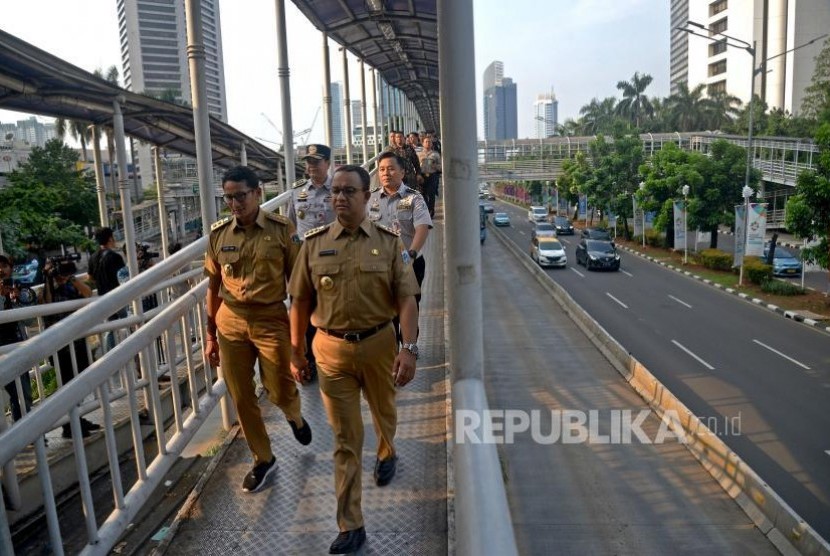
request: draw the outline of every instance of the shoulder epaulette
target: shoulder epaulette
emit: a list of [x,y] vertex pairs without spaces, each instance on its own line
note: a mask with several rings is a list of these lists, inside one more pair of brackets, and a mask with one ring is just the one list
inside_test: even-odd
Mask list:
[[373,193],[380,190],[382,188],[378,185],[373,188],[370,189],[370,192]]
[[297,180],[292,184],[291,188],[297,188],[305,185],[308,181],[306,178],[302,178],[298,180]]
[[379,223],[375,222],[372,223],[377,227],[377,228],[381,230],[397,237],[399,237],[400,233],[391,228]]
[[232,221],[232,217],[226,217],[224,218],[219,220],[211,225],[211,231],[213,231],[227,224]]
[[329,228],[330,224],[325,225],[317,227],[310,230],[303,235],[304,239],[308,239],[317,235],[318,235]]
[[286,217],[276,213],[269,212],[265,212],[265,217],[270,220],[278,222],[282,224],[285,224],[289,223],[289,219]]

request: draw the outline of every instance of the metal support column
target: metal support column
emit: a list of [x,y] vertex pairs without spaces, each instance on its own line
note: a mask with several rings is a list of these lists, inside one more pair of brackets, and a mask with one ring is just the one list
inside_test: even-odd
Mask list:
[[[329,51],[328,37],[326,33],[323,33],[323,110],[325,138],[326,145],[333,149],[333,136],[331,84],[330,56]],[[335,164],[330,164],[330,170],[333,170]]]
[[103,165],[100,144],[100,127],[92,125],[92,137],[94,166],[99,212],[99,220],[101,227],[109,227],[109,219],[108,208],[106,198],[106,190],[104,178]]
[[248,166],[247,147],[246,140],[242,140],[240,147],[240,165],[244,166]]
[[362,58],[359,65],[361,78],[361,122],[362,130],[361,134],[362,142],[362,164],[366,164],[369,159],[368,152],[368,135],[367,110],[366,85],[365,64]]
[[[444,147],[443,151],[446,213],[454,216],[445,223],[445,271],[448,307],[449,345],[465,348],[449,350],[454,410],[472,410],[484,420],[487,403],[483,382],[483,333],[481,277],[480,219],[477,198],[477,144],[468,138],[476,136],[476,109],[474,44],[472,0],[438,0],[437,11],[439,45],[439,88],[441,128]],[[499,460],[494,443],[457,443],[452,446],[456,466],[456,550],[459,555],[484,554],[516,555],[517,551]]]
[[113,124],[118,167],[119,171],[118,188],[121,202],[123,231],[127,254],[127,264],[132,278],[138,275],[138,268],[135,231],[129,185],[128,181],[126,147],[123,117],[121,107],[122,97],[113,101],[114,112],[113,117]]
[[343,74],[344,86],[344,102],[345,132],[345,144],[347,164],[353,164],[352,153],[352,143],[353,139],[352,132],[352,119],[350,93],[350,82],[349,78],[347,50],[341,47],[342,55]]
[[164,182],[160,152],[161,148],[157,146],[153,148],[156,177],[157,193],[159,216],[159,221],[161,240],[161,255],[163,259],[169,256],[170,251],[169,232],[168,230],[169,222],[164,195]]
[[294,136],[292,123],[290,89],[290,71],[288,59],[287,35],[285,13],[285,0],[276,0],[277,37],[278,51],[278,72],[280,87],[281,106],[283,130],[284,156],[286,169],[285,178],[285,186],[282,191],[286,191],[294,180],[296,173],[295,169],[293,140]]
[[381,133],[379,130],[382,126],[380,125],[378,107],[377,72],[375,68],[371,68],[372,76],[373,104],[373,131],[375,138],[375,144],[374,155],[378,156],[380,152],[381,138]]
[[392,101],[390,88],[385,79],[381,78],[381,86],[383,89],[382,99],[385,107],[386,131],[383,138],[386,145],[390,146],[388,142],[389,134],[394,128],[392,117]]
[[200,202],[203,235],[208,236],[212,224],[216,219],[217,214],[214,203],[215,193],[212,181],[212,160],[210,127],[207,100],[205,70],[205,49],[203,38],[201,19],[201,4],[199,0],[185,0],[185,11],[187,27],[187,52],[191,81],[193,115]]

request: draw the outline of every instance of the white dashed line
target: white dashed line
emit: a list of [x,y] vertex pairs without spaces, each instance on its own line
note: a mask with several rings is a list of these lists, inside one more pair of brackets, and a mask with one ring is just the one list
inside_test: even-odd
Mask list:
[[520,230],[519,229],[519,233],[523,235],[526,235],[525,232],[524,232]]
[[674,296],[669,294],[668,297],[680,304],[683,305],[691,310],[692,306],[691,305],[681,300]]
[[710,370],[714,370],[714,367],[709,364],[701,358],[695,354],[687,348],[675,340],[671,340],[671,342],[696,360],[704,366]]
[[566,240],[562,238],[558,238],[559,240],[560,241],[565,244],[570,245],[570,241]]
[[811,368],[779,351],[773,348],[772,347],[761,342],[756,339],[753,339],[753,342],[769,350],[799,366],[807,370]]
[[634,275],[622,269],[620,269],[620,273],[621,272],[626,275],[630,277],[634,277],[632,276]]
[[585,276],[584,274],[572,267],[570,267],[571,270],[581,277],[584,278]]
[[606,295],[621,306],[626,309],[630,308],[629,307],[621,301],[608,292],[606,292]]

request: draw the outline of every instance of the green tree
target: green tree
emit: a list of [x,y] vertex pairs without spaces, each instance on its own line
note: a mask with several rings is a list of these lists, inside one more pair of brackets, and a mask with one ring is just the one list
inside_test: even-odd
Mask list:
[[830,123],[823,123],[817,132],[815,140],[820,150],[816,162],[815,170],[810,170],[800,173],[797,179],[796,193],[790,197],[787,203],[785,220],[787,229],[801,237],[814,238],[818,241],[817,245],[803,249],[804,258],[810,263],[814,263],[825,269],[830,268]]
[[649,98],[644,92],[651,83],[653,79],[651,75],[647,74],[641,75],[636,71],[631,80],[632,81],[619,81],[616,86],[623,93],[623,99],[617,104],[617,113],[626,118],[637,128],[648,118],[652,116],[654,110]]
[[570,205],[574,204],[585,185],[593,177],[593,169],[586,153],[582,151],[578,151],[574,156],[562,162],[562,174],[557,180],[557,185],[560,197],[567,198]]
[[580,121],[581,125],[581,133],[587,135],[591,135],[610,132],[617,118],[616,111],[616,99],[612,97],[608,97],[601,101],[596,98],[592,99],[588,105],[583,106],[580,110],[581,117]]
[[803,115],[808,118],[815,119],[820,119],[825,111],[830,110],[830,38],[825,41],[821,51],[815,59],[816,63],[810,86],[805,89],[805,93],[801,108]]
[[722,92],[705,99],[706,129],[717,130],[723,129],[732,123],[739,113],[742,102],[738,97]]
[[668,98],[666,102],[669,107],[669,116],[668,121],[676,131],[696,131],[705,129],[706,117],[705,104],[703,96],[705,84],[701,84],[690,90],[686,82],[679,82],[678,87],[678,92]]
[[83,227],[95,223],[98,218],[96,197],[94,184],[89,180],[85,179],[77,167],[78,154],[58,139],[51,139],[43,148],[37,147],[33,148],[27,162],[22,164],[8,176],[9,185],[0,191],[0,220],[15,222],[19,225],[17,237],[18,242],[34,240],[45,248],[55,248],[63,245],[86,246],[89,240],[85,236]]
[[88,161],[87,145],[91,138],[91,133],[88,123],[77,120],[69,120],[59,116],[55,121],[55,128],[58,138],[65,140],[67,134],[80,142],[82,150],[83,162]]

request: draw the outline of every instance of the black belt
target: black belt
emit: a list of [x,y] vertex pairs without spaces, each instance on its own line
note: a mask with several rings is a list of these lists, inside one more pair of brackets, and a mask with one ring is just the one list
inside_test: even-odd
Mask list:
[[376,326],[366,330],[360,331],[343,331],[321,328],[317,328],[324,333],[331,336],[342,339],[349,343],[357,343],[371,336],[387,327],[391,321],[387,321]]

